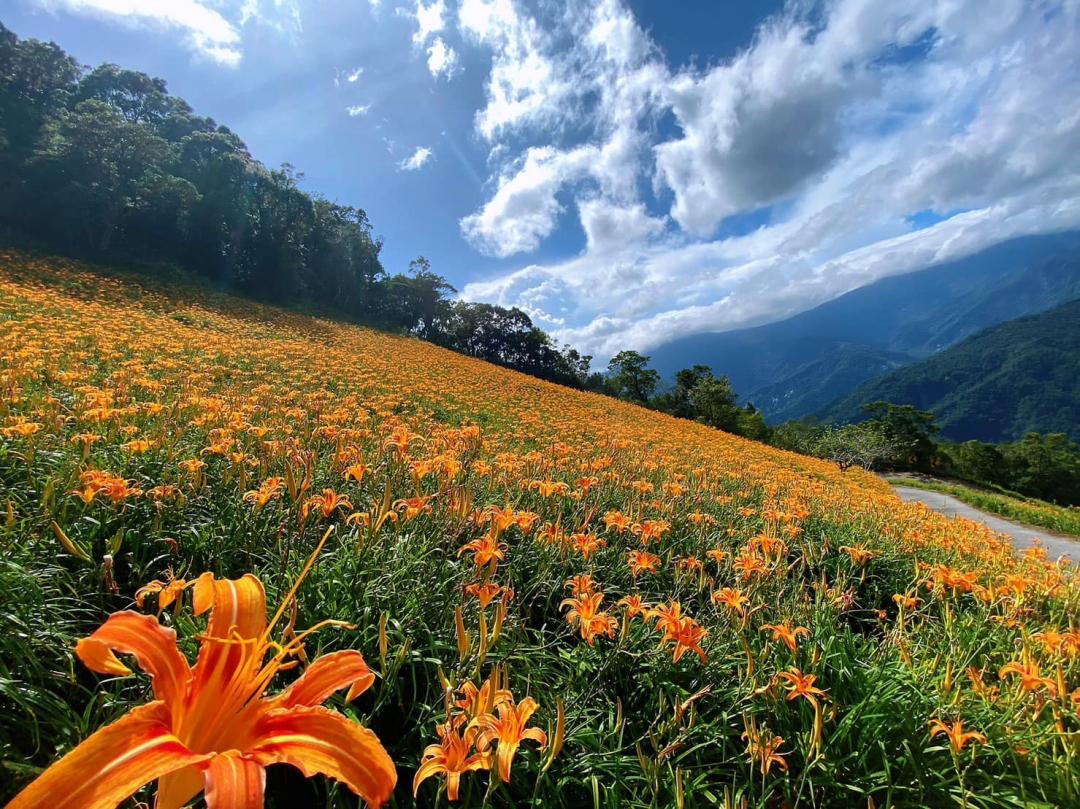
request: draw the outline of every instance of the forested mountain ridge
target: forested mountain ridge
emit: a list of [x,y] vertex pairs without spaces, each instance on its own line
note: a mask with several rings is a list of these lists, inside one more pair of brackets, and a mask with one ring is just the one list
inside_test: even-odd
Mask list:
[[932,357],[870,381],[823,410],[821,414],[827,421],[842,422],[856,421],[863,417],[862,406],[875,400],[912,405],[919,409],[933,412],[944,437],[957,441],[976,440],[995,442],[1021,439],[1027,432],[1064,433],[1075,441],[1080,439],[1080,300],[1076,300],[1040,314],[1023,317],[989,328]]
[[1080,296],[1080,232],[1067,232],[1013,239],[957,261],[937,265],[912,273],[886,278],[787,319],[753,328],[690,336],[664,345],[650,353],[654,367],[666,378],[692,363],[706,364],[728,376],[745,401],[752,401],[772,423],[813,414],[861,384],[896,365],[925,358],[987,327],[1021,316],[1044,310]]

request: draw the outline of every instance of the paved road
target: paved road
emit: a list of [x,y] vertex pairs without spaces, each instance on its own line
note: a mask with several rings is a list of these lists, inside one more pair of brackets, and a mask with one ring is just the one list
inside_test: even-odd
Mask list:
[[933,509],[950,517],[959,516],[986,524],[993,530],[1011,537],[1014,545],[1019,551],[1032,546],[1038,538],[1052,559],[1064,554],[1076,562],[1080,562],[1080,541],[1048,533],[1043,529],[1035,528],[1013,522],[977,509],[949,495],[941,493],[902,486],[893,486],[896,493],[904,500],[921,502]]

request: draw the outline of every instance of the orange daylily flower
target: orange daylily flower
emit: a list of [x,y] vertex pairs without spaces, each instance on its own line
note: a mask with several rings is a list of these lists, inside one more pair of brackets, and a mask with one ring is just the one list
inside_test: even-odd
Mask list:
[[603,540],[592,534],[584,533],[576,533],[571,536],[571,542],[574,549],[580,553],[586,562],[587,562],[593,553],[606,546],[607,543]]
[[999,677],[1003,678],[1009,674],[1015,674],[1019,679],[1022,692],[1027,693],[1035,692],[1044,687],[1052,696],[1056,696],[1056,685],[1053,679],[1041,676],[1040,666],[1034,661],[1027,663],[1013,661],[1002,667],[999,672]]
[[556,495],[565,496],[570,493],[570,488],[566,482],[545,480],[534,480],[529,483],[529,489],[535,489],[542,498],[548,498]]
[[634,594],[623,597],[616,603],[619,605],[625,607],[629,618],[633,618],[641,616],[646,617],[651,609],[650,605],[646,604],[640,595]]
[[661,648],[669,643],[674,643],[673,661],[677,663],[686,651],[693,651],[698,655],[702,663],[707,663],[707,657],[700,645],[701,641],[709,634],[707,630],[700,626],[693,618],[687,616],[682,618],[673,626],[669,625],[665,629],[665,634],[661,641]]
[[496,666],[479,688],[471,681],[466,681],[459,689],[460,697],[454,701],[454,707],[462,712],[462,716],[457,717],[458,722],[471,721],[484,714],[489,713],[499,704],[513,699],[512,693],[506,686],[506,672]]
[[432,512],[432,507],[429,501],[431,496],[419,496],[411,498],[399,500],[393,503],[393,508],[402,514],[405,522],[415,519],[422,514]]
[[733,563],[733,567],[741,572],[743,580],[750,580],[753,576],[767,573],[769,569],[764,559],[763,559],[751,551],[743,550]]
[[853,564],[860,567],[864,566],[868,561],[876,556],[874,552],[860,546],[841,546],[840,550],[848,554]]
[[803,673],[798,668],[793,668],[788,671],[780,672],[777,676],[788,683],[786,687],[788,691],[787,700],[793,700],[799,697],[803,697],[817,708],[818,702],[817,697],[825,698],[827,696],[825,692],[815,686],[816,675]]
[[911,610],[916,609],[921,600],[912,593],[903,594],[897,593],[891,597],[895,604],[902,610]]
[[[99,629],[76,645],[76,653],[88,669],[118,677],[132,673],[114,653],[130,654],[151,678],[155,699],[90,736],[32,783],[9,804],[9,809],[54,807],[61,795],[66,806],[113,808],[153,780],[158,780],[157,808],[174,809],[185,805],[205,789],[208,807],[238,809],[261,807],[265,766],[288,762],[310,777],[319,773],[339,781],[371,805],[387,801],[396,783],[396,769],[375,734],[321,705],[337,690],[348,687],[350,701],[368,688],[375,679],[359,652],[350,650],[327,655],[311,663],[301,677],[276,696],[265,696],[276,672],[294,665],[308,631],[279,646],[269,636],[285,609],[285,604],[268,624],[264,591],[260,580],[250,574],[236,580],[217,580],[207,572],[194,583],[195,614],[211,613],[196,664],[192,668],[176,646],[176,633],[150,616],[128,611],[113,613]],[[289,604],[300,581],[284,601]]]
[[786,754],[779,752],[779,748],[784,744],[784,738],[760,733],[753,728],[748,728],[742,735],[743,739],[747,741],[747,754],[753,759],[758,759],[761,775],[767,775],[774,764],[780,767],[784,772],[788,772],[788,764],[784,758]]
[[661,563],[661,559],[656,555],[643,551],[633,550],[629,552],[627,562],[633,576],[636,577],[642,573],[652,573],[657,571]]
[[591,647],[597,635],[606,635],[613,639],[618,624],[617,620],[608,613],[600,610],[600,605],[604,598],[603,593],[583,593],[579,596],[565,599],[560,604],[560,609],[570,608],[566,614],[566,620],[573,626],[579,628],[582,637]]
[[486,608],[494,598],[505,592],[507,601],[513,592],[493,582],[487,582],[485,583],[471,583],[465,587],[465,593],[478,599],[481,608]]
[[571,596],[576,597],[583,594],[591,594],[596,592],[600,592],[600,587],[590,574],[579,574],[568,579],[564,586],[571,591]]
[[478,717],[475,721],[481,732],[476,741],[477,750],[484,753],[493,742],[497,742],[496,758],[499,777],[504,782],[509,782],[513,759],[521,742],[527,740],[536,741],[542,748],[547,746],[547,734],[537,727],[526,728],[527,723],[539,706],[532,697],[526,697],[516,704],[506,700],[496,705],[497,718],[489,713]]
[[650,541],[655,540],[659,540],[670,528],[670,523],[666,520],[645,520],[640,523],[631,526],[631,531],[640,537],[641,542],[643,546],[647,546]]
[[338,510],[353,509],[353,504],[348,497],[337,493],[332,489],[326,487],[321,494],[310,497],[304,504],[303,513],[305,517],[315,508],[319,509],[321,515],[324,520],[329,520]]
[[361,462],[354,462],[345,469],[343,476],[346,481],[352,480],[358,483],[362,482],[363,478],[369,470],[368,466]]
[[683,617],[681,605],[679,601],[670,601],[668,604],[659,606],[652,609],[650,613],[649,618],[656,620],[656,628],[666,634],[677,631],[680,623]]
[[744,615],[749,601],[740,590],[734,588],[726,587],[713,592],[712,597],[712,601],[717,604],[722,604],[740,615]]
[[727,551],[718,548],[714,548],[706,551],[705,555],[712,560],[718,565],[722,564],[723,560],[727,558],[729,555]]
[[458,555],[468,552],[474,553],[474,562],[477,567],[483,567],[489,564],[493,566],[504,559],[507,545],[499,541],[489,533],[482,537],[471,541],[467,543],[459,549]]
[[245,502],[254,504],[256,511],[260,510],[264,507],[272,500],[278,499],[284,490],[284,482],[283,478],[277,477],[272,477],[264,480],[258,489],[246,492],[243,498]]
[[809,637],[811,634],[808,628],[800,626],[792,627],[787,623],[775,624],[767,624],[762,626],[760,631],[772,631],[772,641],[782,641],[794,654],[797,644],[797,638],[801,635]]
[[963,720],[959,719],[950,726],[937,718],[929,722],[930,732],[930,738],[932,739],[939,735],[944,734],[948,738],[953,755],[959,755],[968,743],[985,744],[987,740],[984,734],[973,731],[964,731],[963,726]]
[[196,582],[190,582],[183,579],[173,579],[166,582],[158,580],[153,580],[137,590],[134,596],[135,603],[141,610],[147,596],[154,595],[158,596],[157,606],[158,615],[175,602],[178,608],[180,604],[179,600],[185,590],[192,586]]
[[617,511],[608,511],[603,518],[606,530],[614,530],[618,533],[622,534],[630,527],[632,520],[621,512]]
[[414,799],[417,795],[421,784],[430,777],[441,774],[446,776],[447,800],[457,801],[459,797],[460,781],[462,775],[467,772],[490,769],[492,757],[490,751],[473,752],[474,745],[480,732],[479,727],[470,725],[460,731],[454,727],[454,722],[438,726],[439,742],[426,747],[421,759],[421,764],[415,775],[413,783]]

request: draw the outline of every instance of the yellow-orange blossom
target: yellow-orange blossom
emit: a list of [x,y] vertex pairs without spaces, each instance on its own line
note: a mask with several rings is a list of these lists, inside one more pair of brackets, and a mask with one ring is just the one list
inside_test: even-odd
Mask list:
[[263,805],[264,767],[278,763],[292,764],[309,777],[321,774],[338,780],[373,806],[386,802],[396,785],[395,767],[375,734],[321,705],[337,690],[348,687],[348,699],[353,699],[373,684],[374,676],[358,651],[342,651],[316,659],[294,683],[273,698],[264,696],[277,671],[293,666],[305,631],[283,647],[270,640],[270,633],[297,587],[268,625],[264,588],[252,574],[235,580],[218,580],[206,572],[194,584],[194,611],[211,613],[195,667],[191,667],[176,646],[176,633],[149,616],[130,611],[113,613],[99,629],[76,645],[76,655],[93,671],[118,677],[132,673],[114,653],[130,654],[151,678],[155,699],[91,735],[21,792],[7,808],[56,807],[58,796],[79,809],[112,809],[152,780],[158,780],[157,809],[172,809],[186,805],[203,789],[209,809],[255,809]]

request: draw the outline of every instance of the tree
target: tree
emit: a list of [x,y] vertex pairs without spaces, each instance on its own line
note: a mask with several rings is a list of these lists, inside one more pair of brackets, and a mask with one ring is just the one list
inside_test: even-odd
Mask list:
[[694,409],[696,419],[707,425],[729,432],[737,432],[740,418],[740,409],[736,403],[736,396],[727,376],[714,377],[711,372],[706,376],[699,378],[689,393],[689,400]]
[[818,436],[814,446],[814,455],[835,462],[843,473],[853,466],[858,466],[866,470],[870,470],[880,463],[889,463],[895,459],[900,449],[895,439],[889,436],[881,426],[873,421],[827,428]]
[[1000,449],[992,444],[972,440],[956,445],[946,446],[944,450],[949,459],[952,473],[963,479],[986,484],[998,484],[1005,485],[1008,478],[1005,458]]
[[1025,494],[1063,504],[1080,504],[1080,447],[1061,433],[1050,434],[1028,433],[1021,441],[1003,445],[1002,450],[1009,472],[1010,487]]
[[[0,204],[0,231],[27,238],[56,252],[124,260],[153,258],[154,269],[174,263],[237,292],[282,305],[312,308],[323,313],[399,329],[466,353],[559,383],[582,388],[589,379],[591,359],[568,346],[561,348],[520,309],[451,300],[456,290],[421,256],[411,262],[407,272],[387,276],[380,259],[381,245],[364,210],[316,198],[300,189],[303,175],[287,164],[273,171],[254,159],[239,136],[209,118],[198,116],[183,99],[170,95],[163,80],[107,63],[87,72],[57,46],[18,37],[0,24]],[[655,371],[642,374],[635,389],[643,402],[655,389]]]
[[45,126],[37,158],[51,177],[53,203],[59,207],[60,221],[74,224],[81,232],[80,240],[87,247],[101,251],[108,250],[126,215],[153,198],[156,188],[168,172],[154,170],[166,164],[170,154],[169,144],[142,126],[128,122],[113,108],[99,100],[85,100],[51,120]]
[[911,468],[928,471],[935,467],[938,456],[937,449],[933,439],[938,430],[934,422],[934,414],[926,411],[921,411],[910,405],[898,405],[883,401],[866,404],[863,409],[870,417],[870,421],[876,424],[883,434],[895,447],[899,454],[895,461]]
[[682,418],[694,419],[698,416],[693,404],[690,400],[690,394],[695,385],[703,379],[713,377],[712,368],[698,363],[691,368],[679,370],[675,376],[675,384],[670,390],[655,397],[652,404],[657,409]]
[[388,281],[390,295],[389,312],[391,321],[422,338],[440,342],[442,336],[437,328],[440,321],[446,321],[448,303],[445,296],[457,291],[446,279],[432,271],[430,262],[421,256],[410,261],[408,275],[394,275]]
[[611,381],[617,396],[644,405],[648,403],[659,384],[660,378],[658,372],[647,367],[651,358],[631,350],[624,350],[612,357],[608,365],[608,376]]
[[737,434],[755,441],[767,442],[771,434],[769,427],[761,413],[750,402],[739,411],[736,429]]

